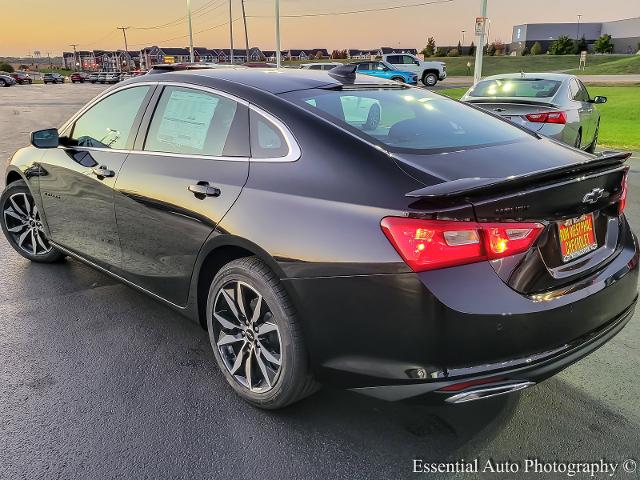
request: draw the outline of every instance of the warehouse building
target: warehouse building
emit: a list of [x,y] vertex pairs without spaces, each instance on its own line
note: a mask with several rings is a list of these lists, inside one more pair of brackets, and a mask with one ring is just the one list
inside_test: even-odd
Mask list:
[[637,52],[640,39],[640,17],[607,22],[583,23],[574,22],[570,23],[542,23],[517,25],[513,27],[512,40],[509,51],[521,52],[525,47],[530,49],[535,42],[539,42],[544,52],[548,50],[552,42],[562,35],[574,39],[579,39],[584,36],[590,47],[601,35],[607,34],[611,35],[614,46],[614,53],[624,54]]

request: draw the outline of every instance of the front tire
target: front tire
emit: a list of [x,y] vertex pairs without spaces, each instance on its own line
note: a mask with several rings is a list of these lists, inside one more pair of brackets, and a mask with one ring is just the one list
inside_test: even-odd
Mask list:
[[51,263],[59,260],[65,256],[53,247],[49,242],[45,234],[40,213],[28,187],[24,181],[17,181],[8,185],[0,197],[0,223],[4,234],[12,247],[22,256],[32,261],[42,263]]
[[599,134],[599,123],[598,121],[592,143],[589,146],[586,151],[590,153],[594,154],[597,146]]
[[309,371],[308,360],[300,325],[284,288],[276,276],[266,264],[256,257],[248,257],[232,261],[223,267],[215,277],[210,286],[207,305],[207,322],[210,340],[216,360],[227,381],[239,396],[255,406],[265,409],[275,409],[282,408],[302,399],[315,391],[316,385]]

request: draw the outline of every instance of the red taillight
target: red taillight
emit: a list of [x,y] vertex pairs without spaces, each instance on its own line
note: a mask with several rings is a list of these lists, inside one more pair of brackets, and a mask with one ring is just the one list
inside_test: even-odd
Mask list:
[[622,183],[622,190],[618,206],[618,211],[621,215],[624,211],[626,206],[628,187],[628,170],[624,173]]
[[525,115],[526,119],[531,122],[536,123],[566,124],[566,113],[561,111],[559,112],[548,112],[529,114]]
[[543,229],[543,225],[536,223],[486,223],[428,220],[394,217],[386,217],[380,222],[384,233],[406,263],[416,272],[430,270],[500,258],[523,252],[529,249]]

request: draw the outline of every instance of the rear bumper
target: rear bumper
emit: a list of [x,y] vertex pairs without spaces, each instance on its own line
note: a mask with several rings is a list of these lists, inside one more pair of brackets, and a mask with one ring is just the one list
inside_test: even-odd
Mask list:
[[539,381],[563,369],[608,341],[627,323],[633,311],[638,293],[638,246],[634,235],[628,229],[623,248],[609,263],[570,287],[532,297],[520,294],[507,286],[487,262],[421,273],[285,279],[284,283],[294,302],[301,318],[312,367],[319,381],[383,398],[400,399],[424,394],[465,379],[483,378],[500,372],[502,379]]
[[457,383],[494,378],[491,386],[505,386],[530,382],[531,386],[552,376],[593,352],[613,338],[631,319],[635,310],[636,299],[628,309],[599,330],[592,332],[573,342],[550,352],[545,352],[529,357],[474,367],[465,368],[449,371],[450,376],[446,379],[407,385],[391,385],[356,388],[351,390],[370,396],[390,401],[397,401],[431,394],[440,396],[443,400],[475,389],[477,387],[470,387],[466,389],[452,392],[437,392],[439,390]]

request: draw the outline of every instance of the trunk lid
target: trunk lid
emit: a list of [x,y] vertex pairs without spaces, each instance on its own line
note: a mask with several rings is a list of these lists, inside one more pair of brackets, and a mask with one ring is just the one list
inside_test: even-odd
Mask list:
[[538,101],[528,101],[524,99],[515,98],[511,99],[500,98],[500,99],[491,98],[489,99],[481,99],[466,100],[464,101],[509,120],[516,124],[530,129],[534,131],[538,131],[543,128],[544,123],[529,122],[524,115],[548,112],[559,111],[557,107],[551,103]]
[[[546,227],[532,248],[527,252],[491,262],[497,274],[510,286],[521,293],[534,294],[556,289],[572,283],[607,263],[619,249],[619,240],[623,221],[618,211],[624,177],[629,168],[623,164],[630,154],[612,152],[596,157],[564,148],[560,159],[554,155],[555,149],[545,149],[546,155],[534,160],[530,157],[531,149],[519,149],[521,159],[508,164],[503,155],[496,155],[495,147],[460,158],[457,166],[451,157],[440,165],[440,158],[431,163],[428,175],[435,176],[435,171],[439,170],[443,181],[407,194],[413,201],[411,208],[421,211],[436,211],[458,205],[470,205],[478,222],[540,222]],[[566,239],[560,231],[573,223],[581,219],[580,225],[590,224],[591,235],[587,249],[575,251],[580,254],[570,258],[562,253],[561,240]],[[471,168],[478,160],[477,156],[484,157],[483,168]]]

